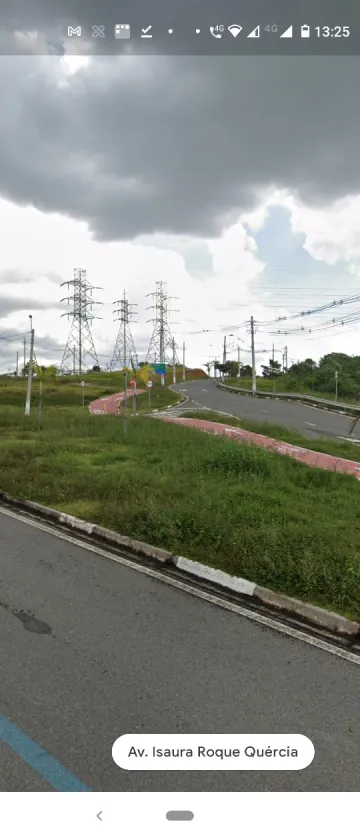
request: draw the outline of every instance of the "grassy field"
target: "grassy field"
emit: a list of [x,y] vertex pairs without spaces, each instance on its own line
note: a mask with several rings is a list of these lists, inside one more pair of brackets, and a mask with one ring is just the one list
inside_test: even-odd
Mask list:
[[[304,395],[311,396],[331,401],[335,401],[335,391],[332,393],[328,393],[316,391],[312,391],[309,389],[301,389],[297,391],[286,382],[286,377],[276,380],[276,393],[301,393]],[[252,380],[244,377],[231,378],[225,377],[225,384],[229,385],[233,387],[248,389],[252,390]],[[257,377],[257,391],[267,393],[274,393],[274,385],[273,380],[261,377]],[[359,401],[355,399],[349,399],[341,397],[338,402],[351,405],[360,405]]]
[[[73,407],[82,406],[82,388],[80,383],[84,380],[85,407],[98,398],[122,391],[124,387],[124,376],[122,372],[106,373],[91,373],[82,375],[58,377],[54,380],[43,380],[43,412],[52,407]],[[137,411],[144,412],[154,409],[162,408],[167,405],[176,405],[180,400],[180,396],[161,385],[160,377],[154,374],[152,378],[153,383],[150,408],[148,393],[137,397]],[[23,377],[0,377],[0,407],[25,407],[27,380]],[[32,410],[36,411],[39,400],[39,379],[35,377],[32,384],[32,395],[31,404]],[[207,376],[202,371],[189,369],[186,373],[187,381]],[[172,369],[167,371],[165,379],[165,385],[173,384],[173,376]],[[177,371],[178,382],[182,381],[182,369]],[[147,387],[138,382],[138,388]],[[131,411],[131,398],[128,405]]]
[[38,428],[37,411],[25,418],[22,404],[5,405],[0,394],[0,489],[17,498],[30,499],[70,513],[249,579],[258,583],[334,610],[360,620],[360,486],[354,478],[314,469],[258,447],[242,445],[147,417],[129,417],[128,432],[125,438],[121,418],[92,416],[80,407],[65,404],[65,392],[58,408],[45,403],[42,429]]
[[326,437],[310,438],[300,434],[281,425],[264,422],[259,422],[246,419],[240,419],[218,413],[214,411],[200,411],[184,412],[183,417],[192,417],[221,423],[240,428],[270,437],[276,440],[281,441],[318,452],[336,456],[337,457],[356,461],[360,461],[360,446],[358,445]]

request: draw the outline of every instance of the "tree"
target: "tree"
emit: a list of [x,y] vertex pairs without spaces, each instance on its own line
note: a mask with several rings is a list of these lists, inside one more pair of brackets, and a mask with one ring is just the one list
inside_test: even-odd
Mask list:
[[95,372],[101,372],[101,369],[99,365],[95,365],[92,367],[92,371]]
[[241,368],[241,377],[245,379],[245,378],[249,378],[252,377],[252,367],[249,365],[243,365]]
[[238,376],[238,364],[235,360],[230,360],[226,362],[225,367],[225,373],[227,373],[230,377],[234,378]]
[[281,366],[279,362],[270,358],[268,366],[264,365],[261,365],[262,371],[262,376],[265,378],[274,378],[282,374]]
[[154,374],[154,372],[148,363],[143,363],[137,372],[137,376],[140,381],[145,384],[150,380]]

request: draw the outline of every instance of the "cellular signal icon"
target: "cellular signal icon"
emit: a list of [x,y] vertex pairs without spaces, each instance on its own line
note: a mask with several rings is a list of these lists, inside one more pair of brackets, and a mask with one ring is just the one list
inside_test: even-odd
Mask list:
[[260,36],[260,25],[259,25],[253,29],[247,36],[249,38],[259,38]]
[[238,35],[239,35],[243,28],[242,26],[238,25],[230,25],[228,28],[228,30],[235,39]]
[[282,38],[292,38],[293,36],[293,26],[291,25],[279,36]]

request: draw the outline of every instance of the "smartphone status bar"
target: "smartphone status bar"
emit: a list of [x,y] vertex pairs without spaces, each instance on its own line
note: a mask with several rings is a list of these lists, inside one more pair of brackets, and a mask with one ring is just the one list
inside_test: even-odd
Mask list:
[[[216,21],[211,22],[162,23],[145,20],[141,23],[129,21],[103,24],[100,17],[98,22],[84,24],[74,19],[61,27],[61,32],[49,39],[43,33],[37,46],[36,39],[37,33],[21,30],[15,33],[12,52],[23,54],[29,51],[33,53],[128,55],[232,55],[360,55],[360,25],[344,20],[333,20],[294,22],[287,20],[260,23],[256,20]],[[27,49],[31,41],[31,50]]]

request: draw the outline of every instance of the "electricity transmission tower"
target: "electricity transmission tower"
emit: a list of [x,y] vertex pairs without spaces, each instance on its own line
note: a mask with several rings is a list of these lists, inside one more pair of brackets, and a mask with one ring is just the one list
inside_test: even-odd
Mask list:
[[92,297],[93,290],[102,288],[95,287],[86,280],[86,269],[74,269],[74,279],[61,284],[73,287],[73,295],[61,300],[73,304],[72,312],[61,315],[73,318],[60,369],[62,373],[70,372],[82,374],[84,368],[89,369],[91,364],[99,365],[98,359],[93,340],[90,327],[93,319],[98,318],[88,311],[95,304],[100,306],[102,302],[94,301]]
[[138,367],[138,360],[135,349],[135,346],[130,326],[130,321],[133,315],[131,309],[136,304],[130,304],[126,298],[125,290],[122,301],[114,301],[112,305],[119,304],[119,308],[113,311],[114,314],[118,314],[119,317],[114,319],[120,321],[120,326],[116,341],[110,366],[111,372],[117,364],[121,369],[132,366]]
[[[165,282],[159,281],[156,284],[156,289],[155,293],[151,293],[146,297],[155,297],[155,305],[149,307],[146,309],[155,309],[155,318],[147,320],[147,324],[151,321],[154,325],[153,331],[148,350],[147,357],[148,362],[168,364],[173,364],[173,340],[170,329],[170,323],[169,319],[171,312],[180,310],[169,310],[169,303],[172,298],[168,297],[166,290],[167,288]],[[179,364],[177,353],[175,347],[175,363]]]

